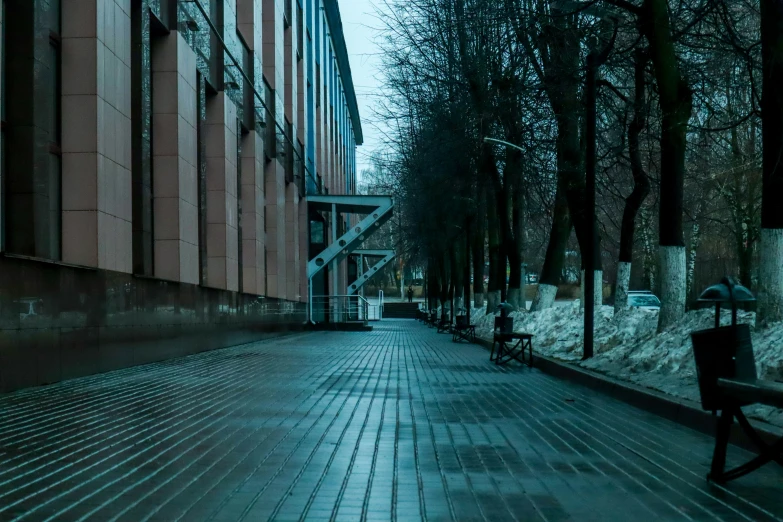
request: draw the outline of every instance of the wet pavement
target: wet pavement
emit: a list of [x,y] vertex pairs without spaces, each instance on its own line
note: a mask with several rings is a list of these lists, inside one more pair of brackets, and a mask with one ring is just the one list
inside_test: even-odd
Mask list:
[[[450,337],[409,320],[380,322],[372,333],[317,332],[262,342],[0,396],[0,520],[240,521],[281,520],[780,520],[783,516],[783,468],[769,466],[724,488],[705,482],[712,449],[711,438],[592,391],[524,367],[495,367],[482,347],[452,343]],[[735,457],[747,457],[742,450],[732,448]]]

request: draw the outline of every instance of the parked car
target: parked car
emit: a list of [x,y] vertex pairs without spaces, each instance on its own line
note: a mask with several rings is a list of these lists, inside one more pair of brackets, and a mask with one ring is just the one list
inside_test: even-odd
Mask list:
[[627,301],[628,307],[638,308],[646,310],[659,310],[661,305],[659,298],[649,291],[628,291]]

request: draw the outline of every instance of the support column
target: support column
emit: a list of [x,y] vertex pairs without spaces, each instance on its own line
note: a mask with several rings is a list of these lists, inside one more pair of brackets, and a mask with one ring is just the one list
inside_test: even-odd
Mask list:
[[265,165],[266,232],[267,270],[267,292],[270,297],[285,299],[287,295],[286,236],[285,232],[286,218],[285,174],[283,165],[278,160],[273,160]]
[[223,91],[206,99],[207,123],[205,127],[207,174],[207,283],[209,287],[238,291],[239,277],[238,259],[237,198],[237,115],[236,108]]
[[309,225],[308,208],[306,200],[300,200],[298,208],[299,231],[299,263],[297,264],[299,276],[299,293],[301,301],[306,302],[308,298],[308,284],[307,269],[309,258]]
[[300,276],[302,264],[300,259],[299,240],[299,201],[298,190],[295,183],[291,183],[286,185],[286,203],[285,207],[286,221],[285,225],[286,255],[286,264],[287,268],[286,281],[286,293],[288,300],[297,301],[301,300],[302,296],[300,292]]
[[152,41],[152,69],[153,199],[154,275],[159,278],[193,284],[199,284],[198,186],[197,81],[196,56],[177,30]]
[[243,292],[251,294],[262,295],[266,294],[265,276],[265,262],[264,247],[265,239],[264,206],[265,202],[264,181],[263,136],[256,131],[252,131],[242,137],[242,166],[241,170],[242,186],[241,192],[242,206],[242,218]]
[[62,0],[62,7],[62,241],[62,258],[65,262],[130,273],[132,270],[131,151],[131,87],[131,51],[129,2],[109,0]]

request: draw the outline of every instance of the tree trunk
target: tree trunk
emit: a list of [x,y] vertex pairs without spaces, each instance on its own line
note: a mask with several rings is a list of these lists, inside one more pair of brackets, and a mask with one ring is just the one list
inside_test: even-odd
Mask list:
[[471,309],[470,292],[471,286],[470,282],[471,266],[472,242],[472,228],[470,225],[470,221],[468,219],[467,232],[464,238],[464,256],[462,265],[463,267],[464,305],[467,324],[471,324]]
[[650,190],[650,181],[643,167],[641,156],[640,135],[646,125],[646,116],[645,71],[647,60],[646,50],[638,49],[635,56],[635,80],[634,117],[628,128],[629,153],[634,187],[630,195],[626,198],[621,227],[619,259],[615,289],[615,300],[614,307],[616,314],[627,307],[627,295],[629,288],[633,257],[635,226],[636,219],[639,211]]
[[471,253],[470,258],[472,260],[473,272],[473,282],[474,304],[474,308],[480,308],[484,306],[484,296],[485,288],[484,284],[485,266],[485,252],[487,209],[485,189],[481,183],[478,192],[476,210],[476,215],[471,225],[470,244]]
[[696,219],[701,210],[697,209],[692,227],[690,245],[687,262],[686,294],[687,298],[693,298],[693,284],[695,277],[696,257],[701,238],[701,229],[697,219]]
[[451,282],[449,264],[449,257],[448,252],[441,254],[441,260],[440,283],[439,296],[441,311],[441,318],[446,319],[448,312],[448,306],[450,295]]
[[502,252],[502,244],[500,228],[497,212],[495,205],[491,204],[487,207],[488,234],[489,244],[489,278],[487,294],[487,313],[494,313],[501,300],[501,281],[499,277],[501,263],[505,266],[505,257]]
[[650,228],[651,224],[651,219],[648,211],[642,208],[641,215],[643,223],[642,230],[643,254],[643,285],[645,289],[655,291],[657,282],[657,262],[656,258],[652,232]]
[[783,4],[778,0],[761,0],[761,24],[763,95],[761,104],[762,110],[763,172],[761,234],[761,254],[759,275],[757,327],[783,320],[783,207],[780,203],[780,198],[783,193],[783,102],[783,29]]
[[681,74],[671,32],[667,0],[644,0],[642,26],[650,46],[650,52],[657,82],[662,115],[661,136],[659,243],[661,286],[661,307],[658,327],[659,331],[669,327],[684,315],[686,284],[685,248],[683,230],[683,194],[685,171],[685,158],[687,139],[687,126],[692,110],[692,93],[689,86]]
[[739,278],[740,283],[750,289],[752,289],[752,280],[753,248],[751,244],[743,244],[738,246]]
[[464,288],[464,265],[465,261],[464,257],[465,245],[463,241],[455,241],[451,249],[451,276],[454,300],[454,306],[457,311],[463,308]]
[[472,236],[473,287],[475,308],[482,308],[485,304],[484,299],[485,251],[486,227],[486,211],[482,208],[478,213]]
[[549,308],[553,305],[561,279],[566,249],[571,230],[571,220],[562,180],[559,178],[555,197],[553,221],[546,253],[536,296],[530,311],[539,311]]
[[504,242],[507,246],[507,255],[509,264],[508,303],[520,310],[526,310],[524,294],[523,265],[524,233],[524,224],[525,204],[522,180],[521,154],[515,150],[513,155],[515,163],[510,171],[506,168],[505,182],[510,185],[510,220],[506,234],[507,238]]

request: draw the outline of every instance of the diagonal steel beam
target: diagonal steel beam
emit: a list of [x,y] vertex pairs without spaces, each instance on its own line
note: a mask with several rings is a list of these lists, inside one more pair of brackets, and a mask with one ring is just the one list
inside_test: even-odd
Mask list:
[[325,195],[308,197],[308,205],[319,210],[325,210],[334,204],[339,212],[349,212],[367,215],[361,222],[353,226],[344,234],[308,263],[308,275],[310,279],[333,262],[340,262],[357,249],[362,242],[393,216],[393,199],[389,196],[347,196],[341,195],[333,196]]
[[364,273],[359,276],[357,280],[349,285],[347,291],[348,295],[354,295],[361,287],[381,270],[385,266],[391,262],[395,257],[395,252],[392,250],[358,250],[353,252],[356,254],[360,254],[366,257],[381,257],[381,259]]

